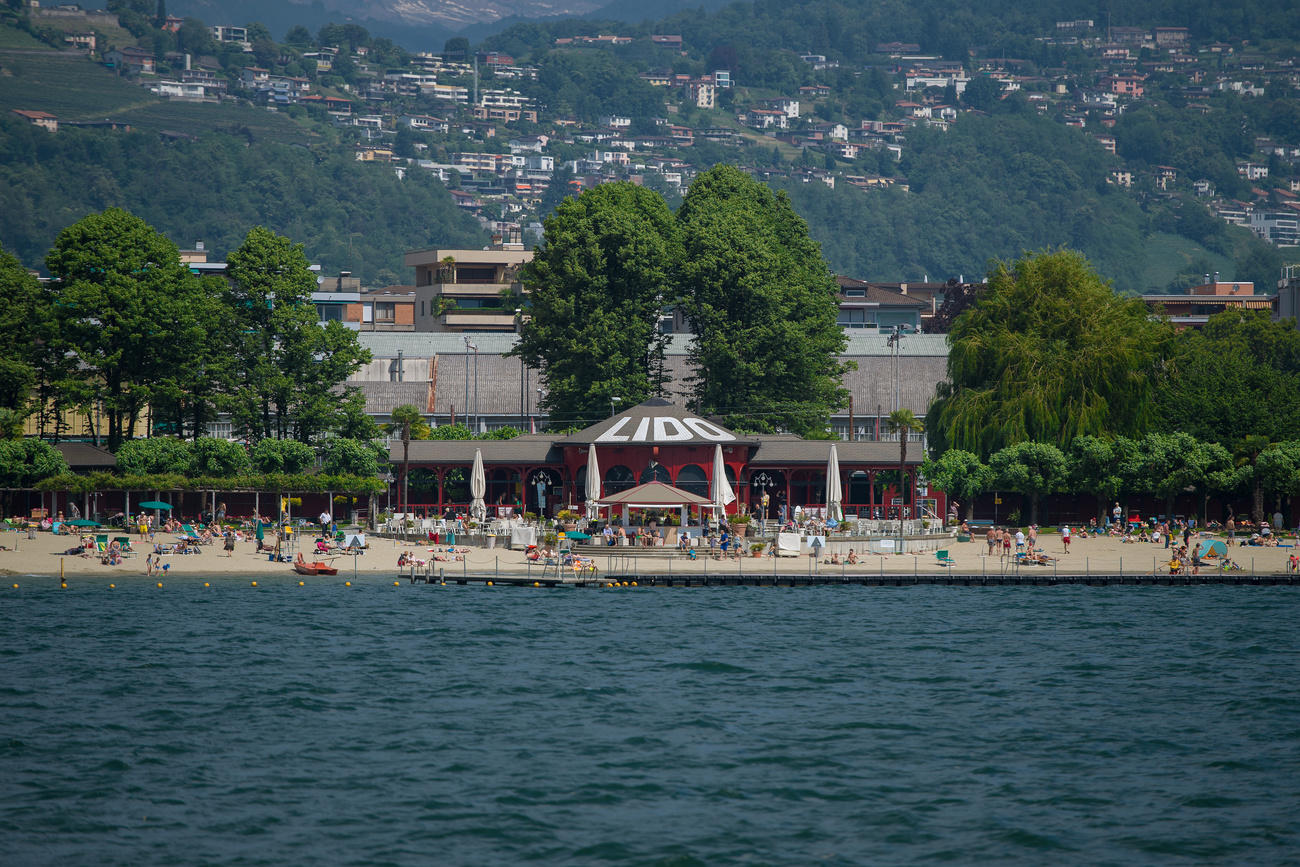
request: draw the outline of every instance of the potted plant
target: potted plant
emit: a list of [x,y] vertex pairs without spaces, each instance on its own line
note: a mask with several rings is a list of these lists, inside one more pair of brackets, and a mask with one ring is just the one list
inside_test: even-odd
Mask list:
[[558,512],[556,517],[563,529],[567,532],[575,530],[578,517],[578,513],[572,510],[567,509],[563,509]]
[[750,546],[751,553],[754,558],[760,558],[762,555],[764,547],[765,547],[763,543],[752,543]]

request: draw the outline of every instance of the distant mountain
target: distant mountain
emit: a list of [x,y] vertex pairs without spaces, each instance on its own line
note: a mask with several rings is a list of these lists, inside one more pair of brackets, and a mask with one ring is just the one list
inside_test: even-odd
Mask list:
[[197,17],[209,23],[245,24],[251,21],[259,21],[267,25],[276,36],[293,24],[316,27],[329,22],[354,22],[386,36],[396,28],[414,28],[417,33],[432,30],[455,32],[469,26],[511,18],[529,18],[582,15],[600,6],[599,0],[172,0],[167,7],[172,14]]

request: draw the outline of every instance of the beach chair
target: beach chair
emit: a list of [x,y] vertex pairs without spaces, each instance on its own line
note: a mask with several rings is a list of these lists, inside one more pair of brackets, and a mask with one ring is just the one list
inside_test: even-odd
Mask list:
[[955,564],[955,559],[950,557],[948,549],[936,550],[936,557],[938,564],[949,568]]
[[119,549],[121,554],[124,558],[134,556],[135,552],[131,545],[131,541],[129,537],[124,536],[122,537],[114,537],[114,541],[119,542]]
[[95,536],[95,548],[97,553],[106,553],[108,549],[108,544],[109,542],[107,534],[104,534]]

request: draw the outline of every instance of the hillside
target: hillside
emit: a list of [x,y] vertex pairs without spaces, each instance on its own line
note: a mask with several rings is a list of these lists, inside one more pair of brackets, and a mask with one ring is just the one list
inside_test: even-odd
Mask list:
[[479,246],[485,241],[476,221],[456,209],[442,185],[425,173],[413,173],[400,181],[390,167],[360,162],[341,154],[323,154],[273,141],[253,141],[216,131],[196,140],[165,140],[153,132],[114,132],[68,129],[53,136],[8,117],[0,120],[0,243],[30,267],[39,267],[59,231],[89,213],[117,205],[141,217],[185,248],[202,239],[216,260],[237,247],[249,229],[260,224],[303,244],[308,257],[328,273],[351,269],[371,286],[410,281],[401,259],[405,250],[426,245]]

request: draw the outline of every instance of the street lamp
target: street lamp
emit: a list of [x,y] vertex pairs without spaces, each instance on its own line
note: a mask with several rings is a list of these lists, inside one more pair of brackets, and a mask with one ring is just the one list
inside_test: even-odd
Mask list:
[[391,512],[391,486],[396,477],[389,471],[382,477],[386,484],[387,511]]
[[468,386],[468,351],[474,351],[474,384],[473,407],[473,428],[476,433],[480,423],[479,416],[478,391],[478,359],[479,348],[470,339],[468,335],[464,337],[467,352],[466,361],[466,402],[469,403]]
[[616,404],[621,403],[621,397],[611,396],[610,400],[611,404],[611,417],[615,414],[616,410],[615,409]]

